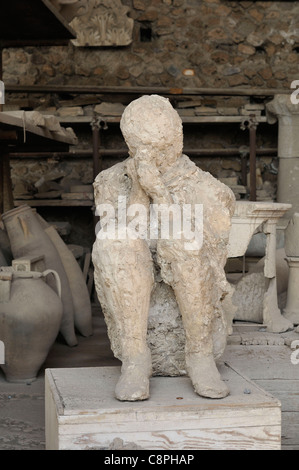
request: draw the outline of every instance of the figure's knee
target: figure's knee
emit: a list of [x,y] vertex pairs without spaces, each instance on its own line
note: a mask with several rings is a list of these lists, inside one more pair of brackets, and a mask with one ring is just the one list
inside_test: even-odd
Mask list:
[[124,255],[128,253],[142,253],[150,259],[152,259],[149,248],[145,240],[141,239],[137,239],[123,238],[125,239],[117,238],[106,238],[97,237],[96,242],[95,240],[93,251],[104,252],[116,253],[120,253]]
[[152,278],[153,274],[153,261],[151,253],[145,240],[139,239],[117,239],[97,238],[94,244],[92,256],[94,265],[98,269],[104,270],[109,269],[109,271],[114,267],[130,273],[136,272],[136,276],[140,271],[145,277],[148,272]]

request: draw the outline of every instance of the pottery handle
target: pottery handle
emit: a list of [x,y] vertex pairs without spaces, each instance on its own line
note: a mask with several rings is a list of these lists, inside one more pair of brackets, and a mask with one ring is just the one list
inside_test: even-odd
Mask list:
[[61,283],[60,278],[57,272],[49,269],[49,270],[44,271],[42,274],[43,277],[47,277],[49,274],[53,274],[56,282],[57,292],[60,299],[61,299]]

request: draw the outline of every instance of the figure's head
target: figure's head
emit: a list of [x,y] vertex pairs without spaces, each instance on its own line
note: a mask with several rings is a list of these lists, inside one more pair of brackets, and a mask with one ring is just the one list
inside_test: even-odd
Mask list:
[[168,99],[157,95],[151,95],[149,96],[143,96],[130,103],[126,108],[121,119],[121,130],[128,146],[130,151],[130,155],[133,157],[139,149],[144,149],[146,148],[155,150],[157,167],[167,166],[172,164],[181,156],[183,148],[183,136],[182,121],[178,114],[174,109]]

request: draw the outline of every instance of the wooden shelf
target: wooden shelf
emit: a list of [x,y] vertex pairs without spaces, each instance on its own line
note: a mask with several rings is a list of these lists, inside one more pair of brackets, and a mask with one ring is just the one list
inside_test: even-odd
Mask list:
[[[212,115],[213,116],[206,115],[202,116],[180,116],[182,120],[183,124],[190,124],[211,123],[215,123],[219,124],[224,123],[240,123],[247,120],[245,119],[250,117],[245,115],[228,116]],[[64,116],[62,117],[58,117],[60,124],[91,124],[93,120],[93,116]],[[101,115],[97,116],[107,123],[119,123],[121,118],[122,117],[99,116]],[[268,119],[264,116],[256,116],[255,118],[258,123],[266,123]]]
[[56,145],[60,145],[62,149],[64,146],[77,145],[77,139],[73,136],[64,133],[51,131],[48,128],[35,125],[26,120],[26,112],[24,112],[24,119],[9,112],[0,112],[0,128],[1,132],[11,133],[14,132],[15,134],[9,143],[14,145],[15,147],[22,145],[26,148],[26,144],[31,144],[38,145],[41,150],[47,145],[50,146],[51,144]]
[[92,207],[95,203],[91,200],[64,200],[56,199],[58,200],[50,199],[48,200],[14,200],[14,204],[16,208],[23,205],[27,205],[31,207]]

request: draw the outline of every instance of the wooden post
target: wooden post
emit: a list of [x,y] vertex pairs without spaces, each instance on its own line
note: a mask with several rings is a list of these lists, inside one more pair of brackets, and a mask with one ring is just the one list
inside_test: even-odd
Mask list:
[[241,160],[241,184],[246,187],[247,187],[247,169],[248,155],[248,151],[246,150],[240,152]]

